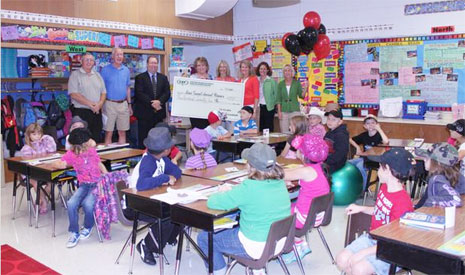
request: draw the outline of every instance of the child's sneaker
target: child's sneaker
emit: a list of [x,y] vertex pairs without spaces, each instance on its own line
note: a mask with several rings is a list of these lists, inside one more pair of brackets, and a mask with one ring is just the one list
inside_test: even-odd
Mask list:
[[89,237],[91,234],[92,227],[91,229],[83,228],[82,228],[80,232],[80,239],[84,239],[82,240],[89,238]]
[[293,251],[290,252],[282,255],[283,260],[285,263],[286,264],[290,264],[296,261],[296,259],[295,255]]
[[300,259],[302,259],[308,254],[312,252],[307,243],[305,241],[297,245],[297,249]]
[[76,246],[79,241],[80,237],[80,234],[77,232],[73,232],[69,234],[71,235],[70,236],[66,246],[67,248],[71,248]]

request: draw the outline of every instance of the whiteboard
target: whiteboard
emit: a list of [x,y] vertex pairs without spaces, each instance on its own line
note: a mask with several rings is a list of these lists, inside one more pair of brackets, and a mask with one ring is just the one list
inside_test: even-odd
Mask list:
[[225,113],[228,121],[236,121],[240,119],[239,112],[243,106],[244,88],[243,83],[208,80],[180,77],[174,77],[171,115],[174,116],[196,118],[207,118],[210,111],[219,111]]

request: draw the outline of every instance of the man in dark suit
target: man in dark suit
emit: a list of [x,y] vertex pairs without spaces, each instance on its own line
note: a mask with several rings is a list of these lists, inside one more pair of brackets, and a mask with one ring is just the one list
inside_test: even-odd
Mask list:
[[149,130],[166,117],[166,112],[165,103],[170,99],[170,87],[168,79],[165,75],[158,73],[158,59],[154,56],[149,56],[147,60],[147,71],[136,76],[135,81],[135,103],[134,114],[138,120],[138,142],[139,148],[144,148],[143,141],[147,137]]

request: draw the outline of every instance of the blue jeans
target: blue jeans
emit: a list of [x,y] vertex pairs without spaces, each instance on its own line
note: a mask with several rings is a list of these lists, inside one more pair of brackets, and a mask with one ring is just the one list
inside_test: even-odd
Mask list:
[[[239,227],[236,228],[224,230],[214,234],[213,239],[213,270],[220,270],[227,266],[223,256],[223,253],[226,253],[246,258],[251,258],[246,252],[243,246],[238,237]],[[199,233],[197,238],[197,242],[199,246],[205,255],[208,255],[208,234],[205,230]],[[206,261],[205,263],[207,267],[208,266]]]
[[85,214],[84,223],[84,227],[88,229],[92,228],[94,224],[94,216],[93,216],[96,197],[92,194],[92,190],[96,187],[96,183],[81,183],[79,187],[68,201],[68,209],[69,223],[70,223],[68,231],[74,233],[79,232],[79,216],[78,211],[80,206],[82,206]]
[[360,158],[357,158],[349,160],[349,162],[358,168],[362,176],[363,180],[363,190],[365,190],[367,182],[367,171],[365,170],[364,163],[364,158],[362,157],[358,157]]

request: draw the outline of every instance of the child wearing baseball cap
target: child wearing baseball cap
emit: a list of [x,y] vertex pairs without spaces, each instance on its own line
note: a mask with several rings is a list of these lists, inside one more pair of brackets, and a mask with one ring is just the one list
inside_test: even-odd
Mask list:
[[451,138],[455,139],[455,144],[458,148],[458,152],[459,156],[458,156],[460,163],[460,172],[462,176],[465,176],[465,159],[464,161],[465,153],[465,119],[460,119],[455,121],[455,122],[451,124],[447,124],[447,128],[449,129]]
[[234,123],[234,135],[245,134],[252,133],[250,134],[256,133],[258,132],[258,128],[256,123],[254,119],[252,119],[252,118],[254,111],[252,107],[248,106],[244,106],[240,111],[240,117],[241,119]]
[[216,166],[217,164],[216,160],[207,152],[211,141],[211,137],[207,131],[202,129],[194,128],[190,133],[190,141],[191,147],[195,155],[187,159],[185,166],[185,168],[190,169],[204,169]]
[[[251,147],[242,151],[241,158],[246,159],[250,178],[231,188],[223,188],[222,192],[211,195],[208,199],[207,206],[212,209],[225,210],[239,208],[241,215],[239,227],[225,230],[216,233],[213,239],[214,245],[213,258],[214,274],[225,274],[226,264],[222,253],[232,254],[255,259],[260,258],[263,252],[271,224],[290,215],[290,203],[289,196],[284,179],[284,172],[281,166],[277,163],[275,151],[268,145],[261,143],[256,143]],[[208,233],[204,231],[198,234],[198,245],[204,253],[208,253]],[[281,250],[284,245],[284,240],[277,242],[276,252]]]
[[220,113],[216,111],[212,111],[208,114],[208,118],[209,126],[204,129],[209,133],[212,138],[215,138],[221,140],[227,138],[231,136],[231,133],[222,126],[221,123],[222,122]]
[[459,180],[460,174],[458,164],[458,152],[452,145],[445,143],[434,143],[428,150],[417,148],[415,148],[415,154],[419,157],[425,158],[425,169],[429,172],[427,190],[421,199],[415,206],[415,208],[419,208],[423,206],[431,207],[436,206],[444,207],[455,206],[460,207],[462,204],[460,194],[465,193],[463,182],[463,180]]
[[[346,213],[349,215],[361,212],[372,215],[370,231],[398,219],[406,212],[413,211],[413,206],[409,195],[404,189],[404,183],[412,174],[415,161],[412,154],[402,148],[395,148],[385,152],[379,156],[368,156],[369,159],[380,163],[380,167],[378,173],[379,180],[382,184],[378,193],[376,201],[374,206],[361,206],[354,204],[349,205],[346,209]],[[351,274],[353,270],[357,270],[359,274],[389,274],[390,264],[381,260],[376,257],[377,241],[371,238],[367,232],[356,239],[338,254],[336,260],[338,268],[348,274]]]

